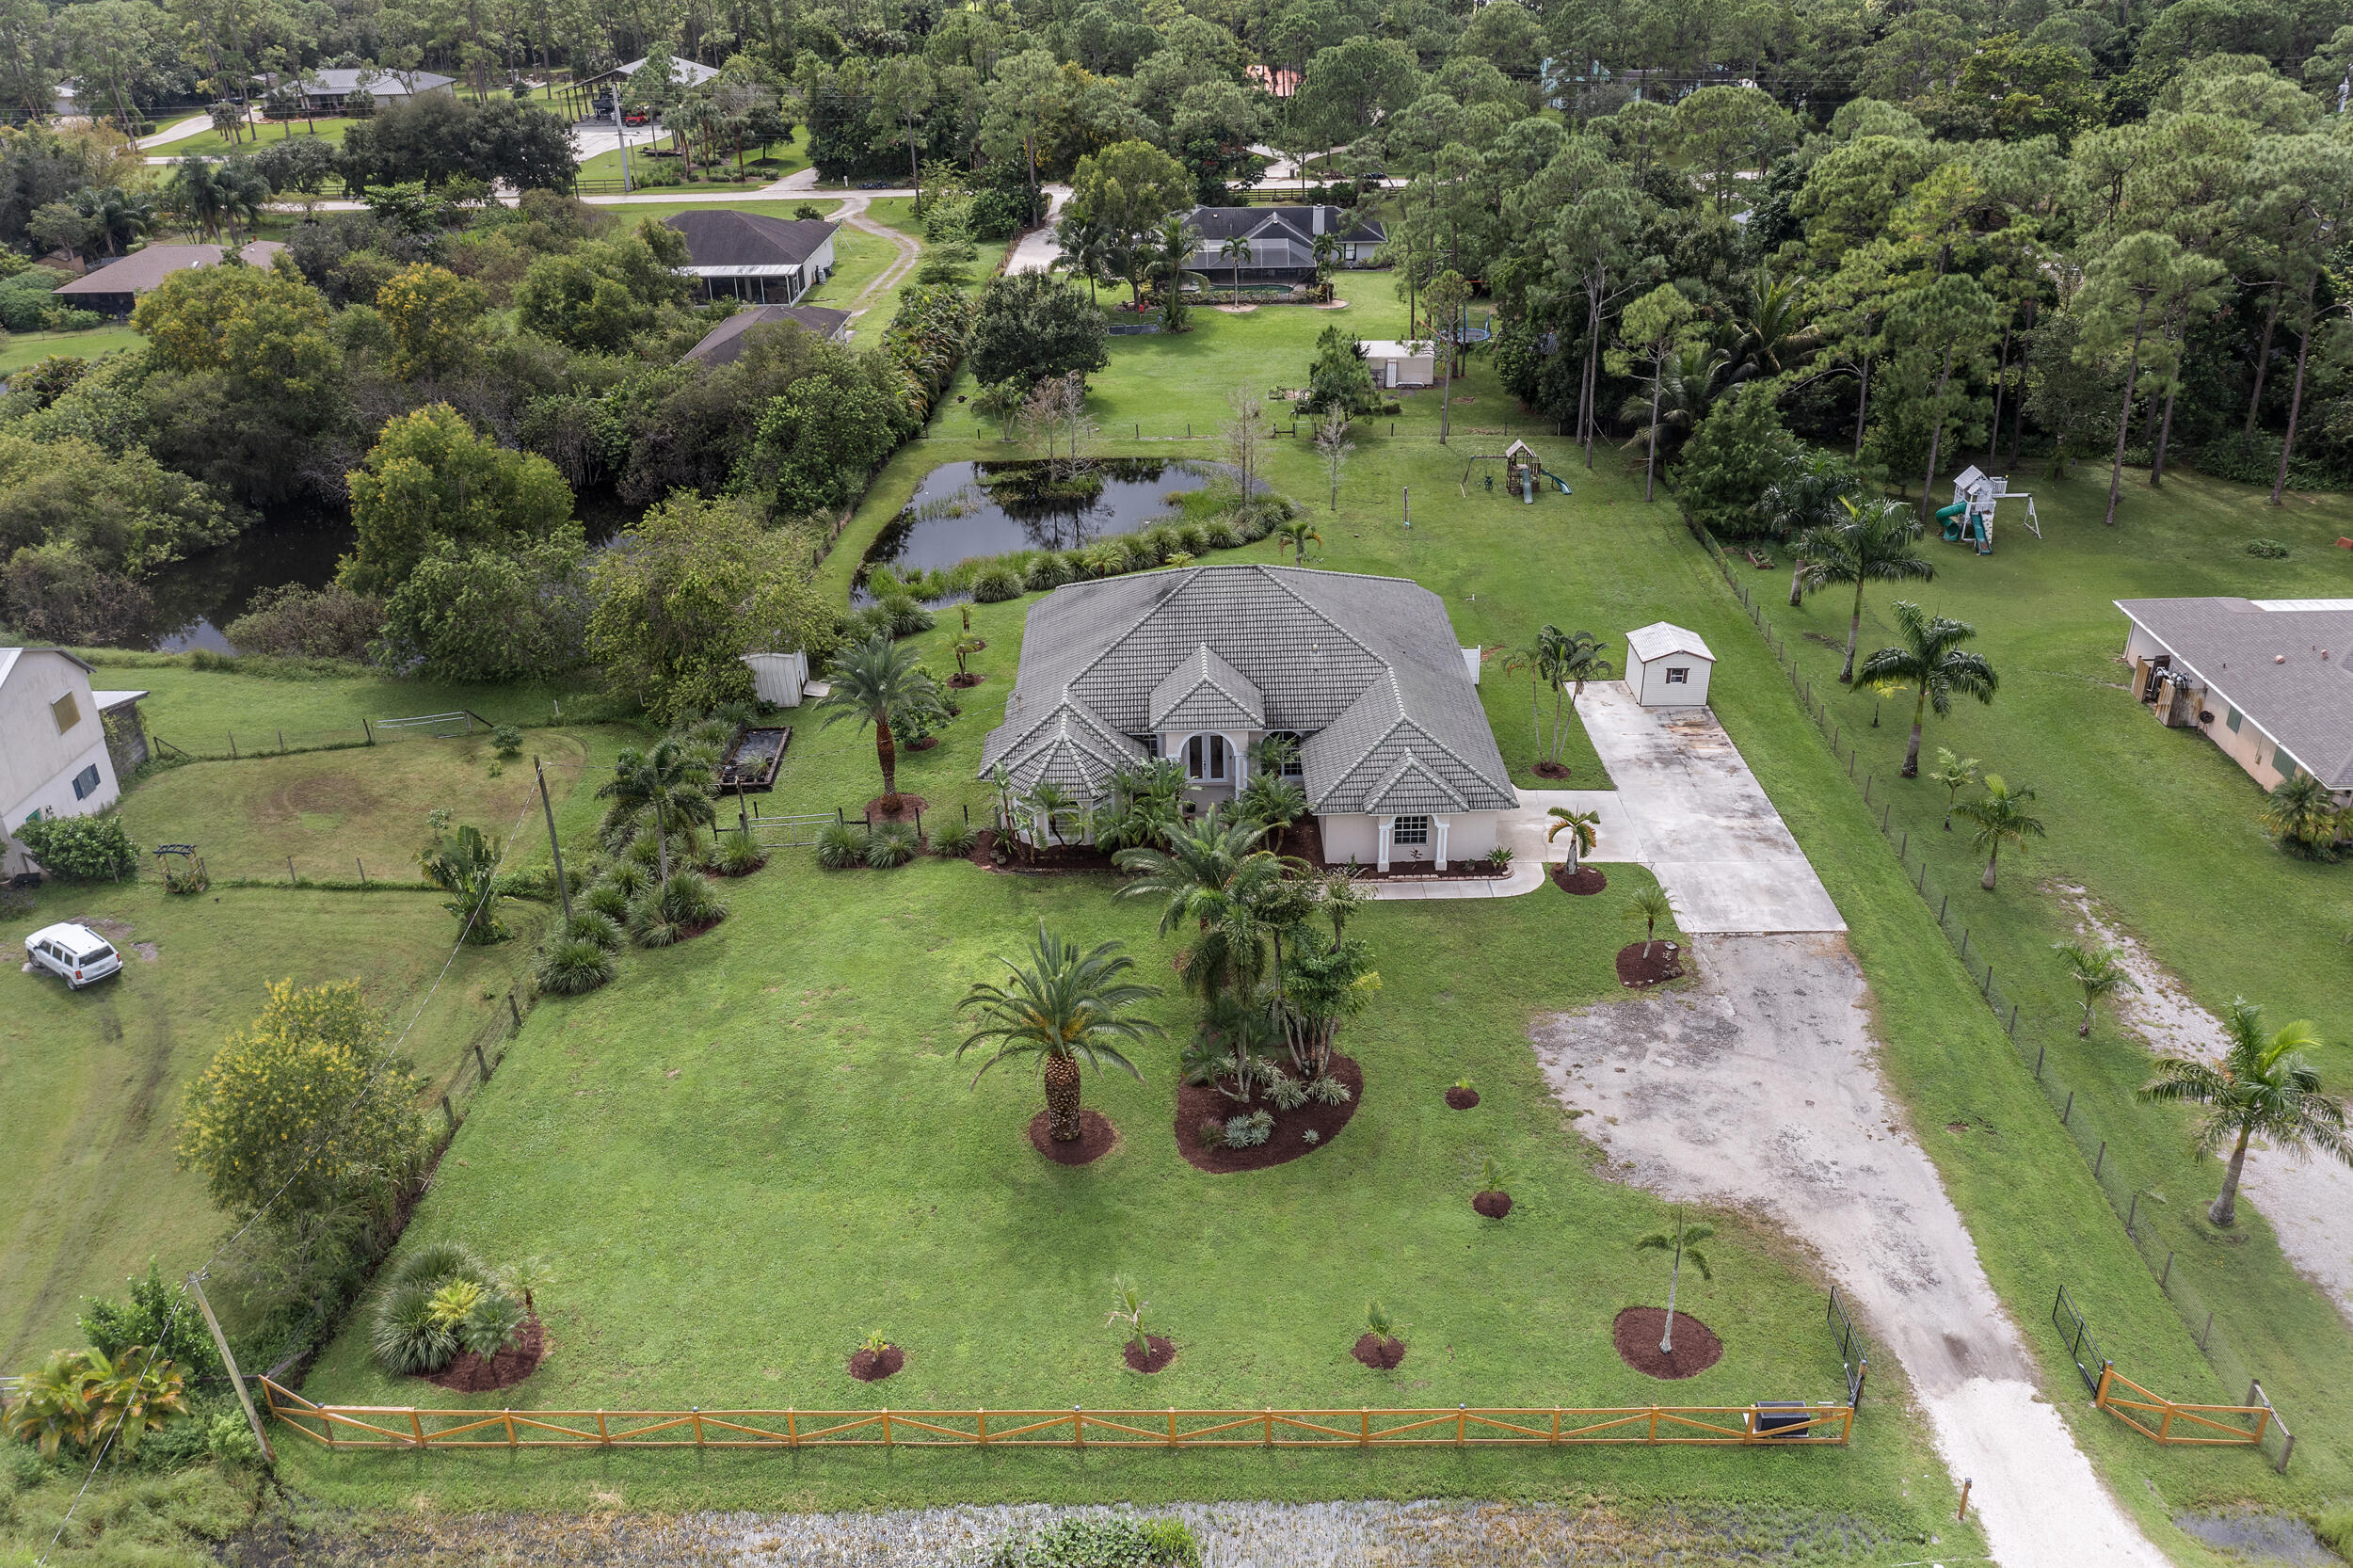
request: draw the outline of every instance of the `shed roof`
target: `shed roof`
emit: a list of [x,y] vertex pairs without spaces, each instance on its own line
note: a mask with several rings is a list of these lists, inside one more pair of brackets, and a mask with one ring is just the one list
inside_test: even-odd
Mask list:
[[2281,749],[2332,791],[2353,790],[2353,675],[2346,663],[2353,655],[2353,600],[2252,601],[2242,598],[2218,598],[2117,600],[2117,606],[2166,648],[2179,664],[2187,666],[2208,688],[2249,719]]
[[1632,656],[1645,663],[1673,653],[1690,654],[1711,664],[1715,662],[1713,654],[1696,632],[1662,620],[1627,633],[1628,651]]

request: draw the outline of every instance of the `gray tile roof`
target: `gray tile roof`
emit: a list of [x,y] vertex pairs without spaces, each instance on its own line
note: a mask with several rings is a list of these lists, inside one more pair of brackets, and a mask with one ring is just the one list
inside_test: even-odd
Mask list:
[[1265,729],[1264,704],[1257,687],[1203,642],[1171,670],[1153,691],[1148,712],[1151,729],[1239,728],[1249,729]]
[[2118,607],[2165,645],[2178,664],[2187,665],[2215,695],[2237,709],[2331,791],[2353,790],[2353,600],[2303,601],[2297,607],[2273,607],[2240,598],[2117,600]]
[[1114,755],[1142,758],[1134,737],[1193,721],[1171,703],[1229,704],[1246,715],[1252,705],[1234,686],[1247,682],[1263,722],[1242,723],[1227,712],[1214,723],[1234,728],[1295,730],[1303,735],[1303,786],[1318,812],[1504,809],[1517,801],[1441,600],[1407,580],[1254,565],[1191,568],[1071,584],[1046,596],[1028,614],[1019,668],[1003,724],[984,743],[982,774],[1001,763],[1024,789],[1050,741],[1085,736],[1084,749],[1108,776]]
[[798,265],[807,262],[840,227],[826,220],[785,219],[728,209],[703,209],[676,214],[665,219],[665,225],[684,236],[692,267],[698,269]]
[[852,318],[849,312],[814,306],[763,305],[742,310],[720,323],[682,357],[714,366],[729,363],[741,357],[747,347],[746,336],[753,328],[775,323],[794,322],[822,339],[835,340]]

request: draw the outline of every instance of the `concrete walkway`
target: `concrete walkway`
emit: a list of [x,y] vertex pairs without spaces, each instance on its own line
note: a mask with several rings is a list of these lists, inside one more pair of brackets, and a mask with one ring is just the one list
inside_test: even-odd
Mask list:
[[1008,274],[1051,271],[1062,253],[1054,232],[1054,224],[1073,193],[1066,184],[1048,184],[1042,187],[1048,200],[1048,212],[1044,225],[1021,234],[1016,243],[1005,268]]
[[1679,928],[1693,935],[1846,931],[1835,904],[1720,722],[1705,709],[1647,710],[1636,703],[1623,681],[1589,683],[1577,708],[1622,800],[1638,849],[1625,856],[1648,864],[1674,904]]
[[135,145],[140,150],[145,151],[197,137],[211,131],[214,127],[208,115],[199,114],[175,123],[152,135],[139,138]]
[[[2007,1568],[2157,1568],[2166,1560],[2105,1489],[2040,1383],[2018,1330],[1993,1291],[1966,1229],[1879,1074],[1865,981],[1841,936],[1703,936],[1690,944],[1698,987],[1628,997],[1577,1013],[1537,1017],[1529,1032],[1547,1081],[1623,1178],[1682,1200],[1725,1204],[1768,1214],[1819,1256],[1877,1348],[1892,1352],[1907,1371],[1956,1486],[1965,1477],[1993,1557]],[[1831,1391],[1818,1386],[1772,1392],[1810,1400]],[[1709,1308],[1687,1285],[1686,1301],[1704,1320]],[[2072,1381],[2051,1396],[2088,1403]],[[1973,1124],[1946,1136],[1992,1136]]]

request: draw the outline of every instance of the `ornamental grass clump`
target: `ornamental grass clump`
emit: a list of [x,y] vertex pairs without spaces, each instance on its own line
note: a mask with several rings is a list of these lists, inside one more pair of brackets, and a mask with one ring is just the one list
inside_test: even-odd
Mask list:
[[549,995],[570,996],[584,994],[611,982],[617,972],[612,950],[594,940],[564,938],[542,950],[534,957],[533,977],[538,990]]
[[515,1343],[529,1317],[524,1302],[462,1244],[444,1240],[416,1248],[390,1272],[375,1304],[370,1336],[371,1353],[380,1368],[395,1376],[440,1372],[463,1350],[487,1358]]

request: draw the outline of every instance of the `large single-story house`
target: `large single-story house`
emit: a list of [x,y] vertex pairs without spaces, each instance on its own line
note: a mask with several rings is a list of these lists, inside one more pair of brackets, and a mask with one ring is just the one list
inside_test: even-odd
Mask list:
[[2267,792],[2300,772],[2318,777],[2340,804],[2353,804],[2353,599],[2268,600],[2219,598],[2115,600],[2130,624],[2124,653],[2133,669],[2131,691],[2165,726],[2200,728]]
[[714,366],[734,362],[745,351],[748,337],[755,328],[791,321],[825,341],[847,342],[852,313],[818,306],[761,305],[741,310],[714,328],[681,358]]
[[[93,265],[85,275],[58,287],[54,296],[74,307],[118,317],[128,317],[138,296],[155,288],[175,272],[216,264],[223,259],[224,247],[211,244],[177,245],[150,244],[115,260]],[[247,264],[266,267],[285,246],[279,241],[248,242],[236,254]]]
[[730,297],[753,304],[794,305],[805,292],[829,279],[836,266],[834,237],[840,224],[824,220],[785,219],[733,210],[716,209],[683,212],[665,219],[666,225],[686,238],[690,264],[682,270],[700,280],[707,297]]
[[0,874],[15,875],[32,869],[34,863],[13,835],[25,822],[84,815],[105,808],[120,797],[119,768],[145,760],[146,744],[135,707],[144,691],[93,691],[88,679],[94,667],[67,649],[49,648],[0,648]]
[[[1439,597],[1408,580],[1259,565],[1183,568],[1062,586],[1029,611],[1016,682],[1001,725],[984,743],[981,777],[1002,766],[1012,788],[1026,794],[1047,781],[1064,789],[1083,811],[1106,797],[1112,774],[1155,757],[1177,760],[1189,780],[1189,809],[1230,800],[1247,780],[1253,746],[1266,735],[1287,735],[1299,744],[1295,775],[1318,821],[1326,861],[1377,868],[1477,859],[1497,844],[1497,814],[1518,804],[1470,673],[1476,651],[1460,646]],[[1074,819],[1064,839],[1083,839],[1083,823]]]
[[304,110],[324,115],[341,115],[349,97],[363,90],[378,104],[450,90],[456,83],[451,76],[423,71],[392,72],[372,67],[353,68],[318,68],[302,72],[296,83]]
[[[1385,241],[1385,228],[1381,220],[1333,205],[1290,205],[1283,206],[1197,206],[1186,220],[1202,237],[1186,266],[1217,286],[1313,282],[1317,276],[1315,247],[1318,237],[1330,232],[1339,247],[1335,262],[1343,268],[1369,265],[1375,248]],[[1225,255],[1221,248],[1237,236],[1248,238],[1251,253],[1247,260]]]

